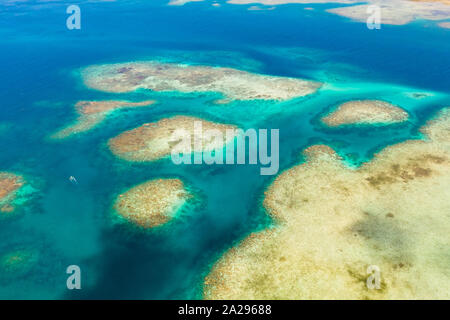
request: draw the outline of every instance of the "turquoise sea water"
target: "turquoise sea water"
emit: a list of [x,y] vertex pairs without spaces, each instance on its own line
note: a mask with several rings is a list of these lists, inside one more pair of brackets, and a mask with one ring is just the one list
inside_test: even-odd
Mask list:
[[[166,160],[143,164],[133,164],[115,158],[106,147],[106,141],[123,131],[176,114],[193,115],[249,128],[280,128],[280,172],[301,161],[300,151],[314,143],[328,143],[354,167],[369,159],[384,146],[420,136],[417,129],[439,109],[450,104],[450,31],[438,28],[426,21],[418,21],[406,26],[383,26],[381,30],[368,30],[365,26],[322,11],[331,5],[315,5],[313,12],[304,10],[302,5],[285,5],[270,11],[247,11],[248,6],[223,5],[216,9],[209,2],[194,3],[181,7],[168,7],[165,1],[121,1],[100,3],[81,3],[83,29],[68,31],[65,25],[65,3],[0,5],[0,148],[0,170],[24,174],[35,189],[34,196],[14,217],[0,219],[0,256],[18,248],[35,251],[38,262],[24,274],[0,276],[0,298],[88,299],[105,298],[183,299],[201,298],[202,279],[221,253],[247,234],[271,224],[261,205],[263,191],[275,177],[260,176],[258,166],[246,165],[235,166],[207,165],[177,166]],[[324,87],[313,95],[284,102],[234,102],[228,105],[213,105],[220,94],[157,93],[143,90],[125,94],[107,94],[83,87],[78,71],[89,65],[147,59],[231,67],[258,73],[305,78],[325,82]],[[115,222],[110,208],[117,195],[130,187],[156,177],[180,177],[196,191],[197,201],[176,221],[154,231],[144,231]],[[352,99],[383,99],[405,108],[412,116],[408,123],[396,126],[331,130],[321,126],[316,119],[340,103]],[[74,105],[77,101],[90,99],[158,100],[158,104],[151,107],[120,111],[90,132],[62,141],[50,140],[49,136],[75,119]],[[82,272],[82,290],[67,291],[65,267],[73,264],[80,265]],[[410,95],[416,92],[430,94],[420,100]],[[76,176],[78,184],[69,183],[68,176]]]

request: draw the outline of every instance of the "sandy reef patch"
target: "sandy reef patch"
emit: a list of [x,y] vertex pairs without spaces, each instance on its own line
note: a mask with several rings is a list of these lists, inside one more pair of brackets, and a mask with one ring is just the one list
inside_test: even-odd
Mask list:
[[6,172],[0,172],[0,214],[4,214],[13,212],[15,208],[14,200],[16,199],[17,193],[21,187],[25,184],[23,177],[12,173]]
[[[208,151],[223,147],[228,142],[226,134],[227,129],[237,130],[236,126],[213,122],[190,116],[173,116],[175,117],[165,118],[153,123],[147,123],[137,128],[125,132],[116,137],[109,140],[108,144],[112,153],[125,160],[138,162],[143,161],[152,161],[160,159],[170,155],[173,148],[177,146],[178,150],[184,153],[199,152]],[[185,134],[192,137],[192,145],[187,145],[185,149],[179,147],[180,140],[175,141],[174,135],[177,130],[184,130]],[[217,130],[223,134],[224,139],[219,141],[218,139],[209,139],[207,135],[202,134],[208,131]],[[201,137],[198,129],[201,124]]]
[[369,125],[373,124],[378,125],[385,125],[407,121],[409,117],[408,113],[401,108],[384,101],[376,100],[357,100],[344,103],[340,105],[333,111],[320,120],[329,127],[337,127],[345,125]]
[[450,22],[441,22],[443,23],[439,23],[438,26],[439,26],[446,29],[450,29]]
[[177,91],[185,93],[194,92],[221,92],[225,98],[216,103],[226,103],[232,100],[252,100],[256,99],[269,100],[286,100],[311,94],[317,91],[321,84],[316,82],[293,78],[270,76],[251,73],[230,68],[164,63],[152,61],[136,62],[91,66],[83,70],[82,75],[86,86],[98,90],[117,93],[134,91],[138,89],[149,89],[155,91]]
[[192,195],[185,187],[183,183],[180,179],[155,179],[141,184],[134,187],[124,193],[119,195],[114,205],[114,209],[120,216],[137,225],[146,228],[150,228],[162,225],[168,222],[174,218],[177,212]]
[[358,2],[358,0],[229,0],[228,3],[235,4],[249,4],[258,3],[264,5],[272,5],[293,4],[314,4],[329,3],[333,3],[352,4]]
[[[398,25],[405,25],[417,19],[432,20],[445,20],[450,18],[450,0],[368,0],[364,1],[358,0],[229,0],[228,3],[232,4],[243,5],[258,4],[270,6],[274,5],[295,4],[325,4],[329,3],[344,4],[355,4],[350,6],[327,9],[328,12],[342,16],[365,23],[370,15],[367,11],[368,7],[372,5],[379,5],[381,9],[381,24]],[[179,4],[185,4],[193,0],[182,0]],[[438,25],[445,28],[445,23]]]
[[155,103],[155,100],[150,100],[139,102],[108,100],[110,101],[80,101],[76,103],[75,107],[78,117],[74,123],[57,132],[51,136],[54,139],[61,139],[69,137],[79,133],[89,131],[103,121],[107,116],[109,114],[118,109],[127,108],[147,106]]
[[1,278],[6,278],[10,279],[27,274],[37,263],[38,259],[38,253],[32,250],[22,249],[18,249],[5,254],[0,257],[0,270],[2,274]]
[[[208,299],[450,299],[450,293],[450,170],[450,108],[441,111],[437,117],[426,124],[421,130],[427,136],[426,140],[411,140],[385,148],[375,156],[373,160],[356,169],[348,168],[332,149],[324,145],[313,146],[305,150],[307,161],[290,169],[278,176],[265,193],[264,206],[275,221],[275,227],[252,234],[224,254],[214,266],[204,282],[204,297]],[[366,284],[368,276],[367,267],[377,265],[381,272],[381,289],[369,290]]]
[[327,11],[331,13],[346,17],[351,19],[365,23],[370,15],[367,12],[369,6],[374,5],[379,5],[381,9],[381,24],[396,25],[405,25],[417,19],[420,19],[436,21],[448,19],[450,18],[450,1],[446,0],[438,1],[418,1],[396,0],[373,0],[366,4],[329,9]]

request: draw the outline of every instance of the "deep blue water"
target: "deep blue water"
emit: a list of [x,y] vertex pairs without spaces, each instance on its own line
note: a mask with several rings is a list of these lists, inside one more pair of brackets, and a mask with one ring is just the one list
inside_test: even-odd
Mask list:
[[[263,192],[274,177],[261,177],[257,166],[175,166],[168,159],[148,164],[131,164],[115,158],[106,147],[107,140],[125,130],[175,114],[188,114],[238,125],[243,128],[280,128],[280,172],[301,161],[300,150],[314,143],[326,143],[332,146],[352,165],[358,165],[386,145],[418,137],[417,129],[440,108],[450,105],[450,31],[437,28],[427,22],[419,21],[406,26],[383,26],[381,30],[368,30],[365,26],[322,11],[330,5],[315,5],[316,11],[304,11],[302,5],[279,6],[274,11],[248,11],[247,6],[223,5],[217,9],[206,2],[177,7],[165,6],[166,1],[81,3],[83,29],[68,31],[65,24],[65,4],[59,2],[41,5],[0,6],[0,124],[7,124],[7,130],[0,131],[0,170],[23,173],[37,188],[35,197],[13,218],[0,220],[0,255],[16,248],[27,248],[39,253],[39,262],[29,273],[9,279],[0,277],[0,298],[144,298],[149,299],[200,298],[202,278],[224,250],[249,233],[270,223],[261,206]],[[226,107],[210,103],[218,94],[172,94],[141,91],[127,94],[108,94],[84,88],[77,72],[82,68],[93,64],[129,61],[151,59],[232,67],[254,72],[318,80],[330,84],[314,95],[285,102],[235,102]],[[197,192],[197,201],[180,219],[156,231],[144,231],[113,222],[111,211],[112,203],[118,194],[131,187],[154,177],[180,177]],[[407,124],[380,128],[326,129],[317,124],[317,117],[345,100],[373,98],[387,100],[405,108],[413,115]],[[50,140],[48,136],[75,119],[73,106],[78,100],[125,99],[137,101],[150,98],[160,101],[155,107],[122,112],[88,133],[58,142]],[[73,263],[82,268],[82,291],[67,291],[65,268]],[[429,92],[433,96],[415,100],[404,94],[413,92]],[[77,177],[78,185],[71,184],[67,178],[72,175]]]

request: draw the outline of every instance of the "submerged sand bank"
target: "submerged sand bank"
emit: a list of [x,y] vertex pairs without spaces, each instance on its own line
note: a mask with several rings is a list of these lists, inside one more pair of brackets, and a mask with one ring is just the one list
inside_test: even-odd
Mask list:
[[0,270],[1,274],[0,279],[4,277],[9,280],[15,278],[13,277],[22,276],[29,272],[37,263],[38,259],[38,255],[36,251],[25,249],[18,249],[7,253],[0,257]]
[[[347,168],[332,149],[326,146],[314,146],[306,149],[307,161],[280,174],[266,192],[264,205],[277,223],[275,228],[252,234],[226,253],[214,266],[210,274],[205,278],[204,295],[206,299],[450,299],[450,262],[448,252],[450,245],[450,203],[450,109],[446,109],[422,129],[428,140],[412,140],[385,148],[370,162],[357,169]],[[381,285],[379,289],[370,290],[366,284],[369,266],[377,266],[381,273]]]
[[186,190],[182,181],[178,179],[155,179],[136,186],[119,196],[114,204],[114,208],[119,215],[133,223],[145,228],[150,228],[158,226],[168,222],[175,217],[177,212],[192,195]]
[[136,107],[147,106],[155,103],[155,100],[150,100],[139,102],[121,101],[112,100],[108,101],[79,101],[75,106],[76,111],[79,116],[74,123],[52,135],[52,138],[57,139],[63,139],[79,133],[89,131],[103,121],[109,114],[118,109]]
[[441,22],[443,23],[439,23],[438,25],[443,28],[450,29],[450,22]]
[[405,25],[417,19],[420,19],[436,21],[448,19],[450,18],[450,1],[446,0],[438,1],[426,1],[388,0],[373,0],[366,4],[330,9],[326,10],[331,13],[346,17],[358,21],[365,23],[370,15],[367,10],[372,5],[379,5],[381,10],[381,24],[398,25]]
[[[436,21],[450,19],[450,0],[368,0],[364,1],[358,0],[229,0],[228,3],[232,4],[243,5],[258,4],[270,6],[289,4],[324,4],[328,3],[345,4],[354,4],[354,5],[329,9],[327,11],[331,13],[346,17],[366,24],[368,17],[372,14],[367,11],[369,6],[376,5],[380,6],[381,10],[381,24],[398,25],[404,25],[419,19]],[[183,5],[194,0],[184,0],[177,3]],[[445,23],[438,26],[446,28]]]
[[[228,141],[226,135],[226,129],[236,129],[235,126],[207,121],[199,118],[187,116],[173,116],[175,117],[161,119],[158,122],[145,124],[139,127],[125,132],[116,137],[109,140],[108,144],[112,153],[121,158],[130,161],[154,161],[170,155],[173,148],[176,146],[178,151],[186,153],[208,151],[223,147]],[[192,138],[192,143],[180,148],[181,136],[173,136],[178,130],[184,130],[185,135]],[[203,133],[214,130],[219,130],[225,138],[223,140],[211,139]],[[201,126],[200,132],[197,132]]]
[[402,122],[406,121],[409,118],[408,113],[399,107],[383,101],[377,100],[361,100],[357,101],[349,101],[338,106],[338,108],[322,118],[321,121],[328,126],[335,127],[346,125],[371,124],[384,125]]
[[137,62],[92,66],[85,69],[82,73],[85,84],[91,88],[103,91],[120,93],[121,92],[129,92],[139,89],[148,89],[156,91],[203,92],[221,92],[225,99],[218,102],[224,103],[233,100],[251,100],[255,99],[270,100],[286,100],[314,93],[321,85],[320,83],[298,79],[255,74],[230,68],[163,63],[150,61],[146,62]]
[[361,1],[355,0],[229,0],[228,3],[235,4],[250,4],[257,3],[265,5],[272,5],[293,4],[308,4],[333,3],[337,3],[350,4],[355,3]]

